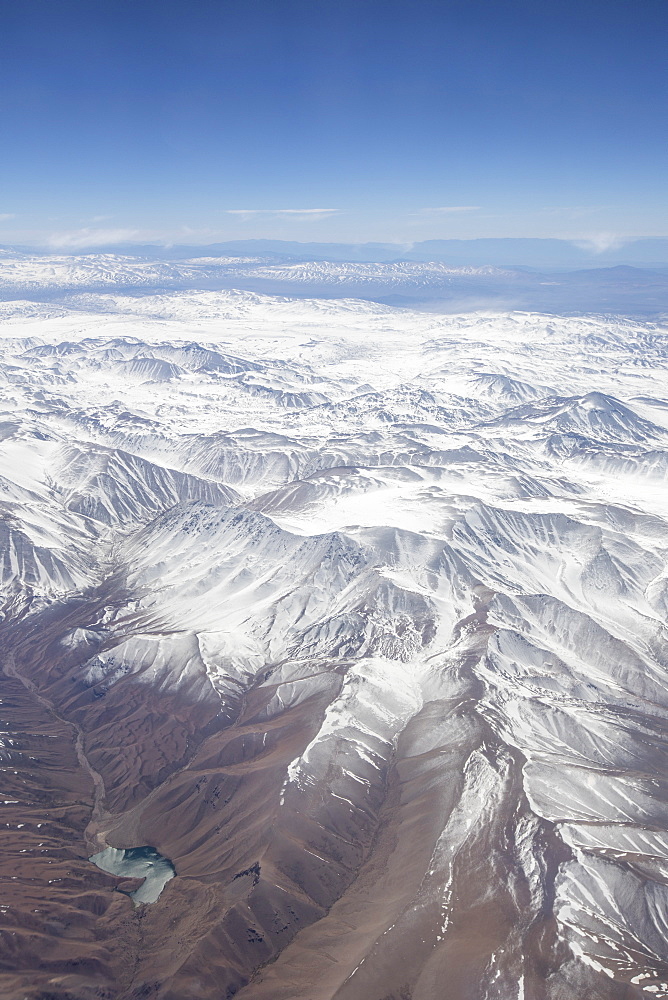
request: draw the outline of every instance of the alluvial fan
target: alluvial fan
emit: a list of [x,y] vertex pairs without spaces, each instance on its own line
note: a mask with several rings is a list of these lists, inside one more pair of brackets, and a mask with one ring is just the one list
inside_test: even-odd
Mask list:
[[442,316],[354,301],[288,300],[244,292],[187,292],[154,295],[86,294],[53,304],[3,303],[0,429],[2,656],[0,991],[7,1000],[223,1000],[626,1000],[647,995],[668,998],[668,509],[668,331],[660,324],[597,316],[570,318],[524,313]]

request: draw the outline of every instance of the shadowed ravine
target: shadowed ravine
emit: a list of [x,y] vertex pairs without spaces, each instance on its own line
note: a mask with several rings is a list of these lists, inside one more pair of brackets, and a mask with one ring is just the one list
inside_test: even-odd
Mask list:
[[[0,993],[9,1000],[496,1000],[625,1000],[668,995],[668,696],[665,475],[668,465],[666,334],[656,325],[598,318],[563,319],[519,314],[443,318],[357,303],[269,303],[239,293],[201,292],[88,303],[87,339],[66,330],[68,317],[21,319],[21,335],[2,342],[8,393],[0,460],[2,523],[0,914]],[[141,878],[104,872],[88,860],[99,853],[114,863],[172,865],[155,901],[142,903]],[[110,315],[135,332],[104,332]]]
[[[500,743],[476,710],[480,687],[473,671],[491,632],[478,611],[452,650],[439,657],[439,695],[413,715],[392,744],[370,737],[365,771],[343,736],[327,758],[371,777],[363,798],[329,800],[326,787],[339,788],[343,778],[315,772],[313,790],[289,795],[281,809],[276,792],[288,763],[304,749],[328,703],[315,695],[269,716],[268,707],[280,687],[267,681],[244,692],[232,722],[206,710],[206,698],[169,697],[167,706],[153,689],[125,683],[111,710],[76,680],[82,661],[71,651],[59,659],[56,650],[73,628],[96,625],[102,610],[100,598],[42,612],[31,625],[11,621],[7,628],[20,670],[6,662],[6,677],[21,684],[11,715],[24,706],[32,739],[58,725],[45,759],[27,747],[27,770],[17,770],[17,811],[26,825],[9,835],[5,853],[22,897],[28,887],[35,906],[21,931],[27,968],[5,979],[7,995],[17,995],[28,983],[61,996],[211,996],[310,997],[435,996],[446,975],[453,997],[504,996],[518,980],[536,996],[564,996],[563,953],[551,907],[558,862],[571,856],[551,828],[532,814],[522,789],[522,757]],[[135,883],[96,872],[84,860],[91,849],[132,846],[148,838],[174,859],[179,876],[165,886],[159,903],[136,911],[112,887],[133,890]],[[136,760],[129,737],[167,713],[187,720],[181,756],[165,766],[156,749]],[[43,782],[54,753],[70,758],[70,784],[78,800],[69,805],[61,790],[45,790],[39,803],[24,799],[26,784]],[[595,988],[597,977],[580,968],[569,985],[572,997]],[[34,866],[36,824],[25,823],[27,808],[42,818],[40,866]],[[324,669],[329,699],[350,664],[343,661],[334,674]],[[114,807],[104,789],[113,742]],[[138,765],[149,790],[139,799],[134,788]],[[107,625],[106,647],[112,646],[113,626]],[[503,954],[490,975],[491,956]],[[46,972],[30,974],[36,963]]]

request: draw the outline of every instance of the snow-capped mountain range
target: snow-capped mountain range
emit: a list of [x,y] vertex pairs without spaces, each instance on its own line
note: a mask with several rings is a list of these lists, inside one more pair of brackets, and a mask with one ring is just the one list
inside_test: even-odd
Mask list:
[[[668,651],[666,623],[668,608],[668,327],[660,320],[515,312],[429,313],[350,298],[290,298],[247,290],[150,290],[173,280],[200,281],[199,267],[235,267],[239,281],[265,274],[320,283],[323,266],[242,261],[139,265],[113,257],[41,262],[13,257],[6,288],[92,288],[45,302],[29,297],[0,302],[3,714],[2,886],[0,928],[11,958],[0,972],[6,1000],[161,997],[165,1000],[564,1000],[668,997]],[[170,860],[175,872],[156,902],[136,907],[113,887],[136,892],[136,881],[99,871],[87,858],[105,850],[146,846]],[[445,265],[325,265],[330,282],[399,281],[448,279]],[[478,268],[466,274],[486,280],[498,269]],[[118,289],[145,283],[141,294]]]
[[25,298],[60,299],[66,293],[122,291],[134,293],[176,290],[245,290],[263,294],[332,298],[355,297],[393,305],[409,305],[454,313],[478,309],[538,311],[554,313],[611,312],[655,319],[668,313],[668,267],[619,266],[547,272],[520,266],[451,264],[436,260],[397,260],[355,263],[338,260],[306,260],[274,253],[267,256],[194,256],[175,259],[112,253],[88,253],[75,256],[38,254],[0,248],[0,301]]

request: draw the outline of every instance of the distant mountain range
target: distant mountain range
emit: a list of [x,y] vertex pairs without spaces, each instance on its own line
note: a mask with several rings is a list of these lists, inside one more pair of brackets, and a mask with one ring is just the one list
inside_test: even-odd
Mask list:
[[166,259],[145,254],[93,253],[70,255],[49,255],[0,250],[0,300],[30,298],[57,299],[67,294],[117,291],[142,293],[182,289],[213,290],[236,289],[264,295],[296,297],[366,299],[393,305],[415,306],[452,313],[480,309],[512,309],[558,313],[611,313],[650,317],[668,314],[668,266],[614,265],[572,268],[454,264],[437,261],[397,261],[373,262],[301,259],[269,253],[239,256],[228,253],[187,256],[188,248],[180,248],[181,257]]
[[641,239],[598,250],[594,244],[558,239],[491,238],[466,240],[431,240],[410,244],[382,243],[305,243],[267,239],[227,241],[203,246],[182,245],[164,246],[127,243],[111,246],[86,248],[78,253],[124,253],[168,260],[179,260],[187,257],[226,256],[272,256],[299,261],[338,261],[375,263],[397,261],[436,261],[458,266],[467,265],[519,266],[545,268],[605,267],[621,264],[639,266],[664,266],[668,264],[668,238]]

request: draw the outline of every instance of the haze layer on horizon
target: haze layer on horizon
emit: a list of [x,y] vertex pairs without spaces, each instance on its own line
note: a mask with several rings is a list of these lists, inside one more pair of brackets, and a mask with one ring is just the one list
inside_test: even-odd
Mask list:
[[260,237],[305,241],[388,241],[408,244],[431,238],[546,237],[588,240],[604,248],[633,238],[668,235],[668,212],[663,195],[666,160],[665,129],[661,128],[666,96],[663,50],[668,8],[662,0],[543,4],[520,0],[340,0],[335,4],[321,0],[246,0],[239,2],[164,0],[130,4],[117,0],[28,0],[24,4],[2,3],[0,20],[6,50],[1,75],[5,150],[1,171],[0,242],[69,249],[122,241],[199,243]]

